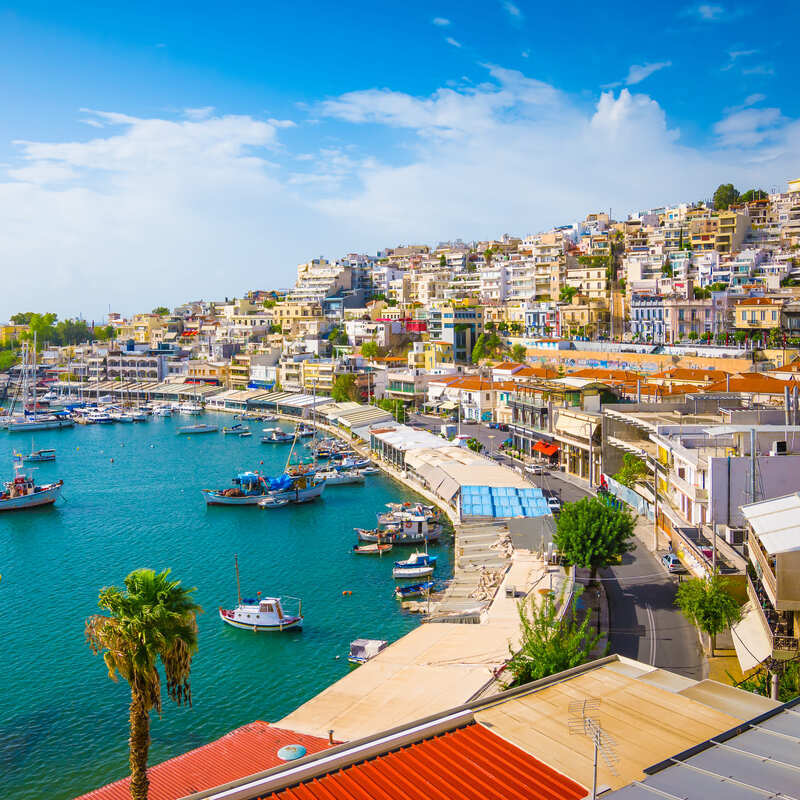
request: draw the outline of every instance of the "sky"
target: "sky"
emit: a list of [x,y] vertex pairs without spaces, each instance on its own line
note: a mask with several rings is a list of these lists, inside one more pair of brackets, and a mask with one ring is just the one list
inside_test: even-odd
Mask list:
[[289,1],[212,3],[152,2],[0,2],[0,322],[18,311],[46,311],[98,321],[110,310],[126,314],[190,300],[240,296],[251,288],[289,287],[300,263],[321,254],[329,258],[401,244],[534,233],[609,208],[614,217],[663,204],[710,198],[719,182],[778,191],[800,174],[800,96],[796,81],[796,40],[800,10],[797,2],[652,4],[536,3],[519,0],[407,0],[403,3]]

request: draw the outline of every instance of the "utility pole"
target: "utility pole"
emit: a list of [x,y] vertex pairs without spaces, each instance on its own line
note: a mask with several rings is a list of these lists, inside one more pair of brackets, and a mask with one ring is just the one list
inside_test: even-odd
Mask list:
[[658,548],[658,461],[657,456],[653,459],[654,475],[654,482],[653,486],[654,500],[654,505],[653,552],[656,552]]

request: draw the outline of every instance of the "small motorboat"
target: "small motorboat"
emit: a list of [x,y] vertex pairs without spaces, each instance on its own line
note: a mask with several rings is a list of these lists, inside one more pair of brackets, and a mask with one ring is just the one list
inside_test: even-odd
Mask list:
[[286,473],[280,477],[272,479],[265,479],[265,483],[269,488],[266,497],[258,503],[261,508],[275,507],[274,500],[285,500],[289,503],[300,504],[312,501],[321,497],[326,485],[325,481],[319,480],[314,474],[296,475]]
[[353,545],[352,553],[357,554],[364,554],[371,555],[376,554],[381,555],[382,553],[390,551],[392,548],[392,544],[388,543],[371,543],[373,544],[357,545],[359,544]]
[[359,469],[360,474],[365,476],[368,475],[378,474],[381,470],[376,466],[372,465],[368,465]]
[[219,615],[222,620],[231,626],[255,632],[270,631],[282,631],[294,629],[302,629],[304,619],[302,615],[302,601],[296,598],[298,602],[298,612],[294,615],[288,615],[284,612],[281,598],[273,597],[262,598],[260,590],[255,599],[242,598],[239,586],[238,557],[235,561],[238,603],[234,609],[224,609],[219,606]]
[[435,585],[435,581],[426,581],[420,583],[405,585],[407,586],[397,586],[395,589],[395,596],[399,599],[403,600],[423,596],[425,596],[432,591]]
[[407,559],[395,562],[392,573],[394,578],[405,578],[420,577],[431,575],[435,569],[437,557],[423,552],[415,552]]
[[365,481],[364,476],[355,470],[340,471],[334,470],[316,471],[317,478],[324,480],[330,485],[364,484]]
[[240,423],[230,426],[226,426],[222,428],[222,435],[239,435],[244,432],[250,429]]
[[26,456],[23,457],[23,462],[28,463],[50,462],[56,460],[56,453],[55,449],[41,449],[32,452]]
[[247,438],[252,436],[252,434],[249,430],[245,430],[241,432],[238,435],[239,438]]
[[267,496],[258,503],[261,508],[277,508],[286,506],[290,504],[289,498],[281,497]]
[[219,430],[218,426],[200,423],[193,425],[179,427],[178,432],[177,430],[178,435],[186,435],[206,433],[216,432]]
[[278,428],[273,428],[270,434],[261,438],[261,443],[291,443],[294,439],[294,434],[285,432]]
[[376,656],[388,646],[388,642],[384,640],[364,639],[357,639],[350,643],[350,651],[348,657],[348,661],[353,664],[359,665],[365,663]]
[[314,429],[304,424],[296,426],[295,435],[299,438],[306,438],[314,436]]
[[267,490],[262,475],[249,471],[240,473],[232,479],[233,486],[229,488],[216,490],[206,489],[201,490],[208,505],[255,505],[266,496]]

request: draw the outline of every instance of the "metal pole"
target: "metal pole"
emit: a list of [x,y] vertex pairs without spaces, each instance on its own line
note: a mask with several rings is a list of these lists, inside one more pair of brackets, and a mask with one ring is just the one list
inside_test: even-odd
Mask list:
[[756,494],[757,479],[756,470],[757,463],[756,460],[756,435],[755,428],[751,428],[750,433],[751,465],[751,485],[752,497],[751,502],[755,503],[757,499]]
[[593,771],[592,796],[591,794],[592,800],[596,800],[597,794],[597,781],[598,759],[598,743],[595,737],[594,746]]
[[658,516],[658,461],[656,456],[653,461],[654,471],[654,524],[653,533],[654,537],[653,544],[653,552],[656,552],[658,548],[658,524],[657,520]]
[[716,575],[717,553],[717,523],[713,521],[712,526],[712,576]]

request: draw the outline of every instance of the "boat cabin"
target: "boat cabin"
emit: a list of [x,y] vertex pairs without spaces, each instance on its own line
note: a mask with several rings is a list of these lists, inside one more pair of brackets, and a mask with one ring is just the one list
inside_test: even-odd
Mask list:
[[362,664],[371,659],[388,646],[388,641],[383,640],[363,639],[359,638],[351,642],[348,659],[351,663]]

